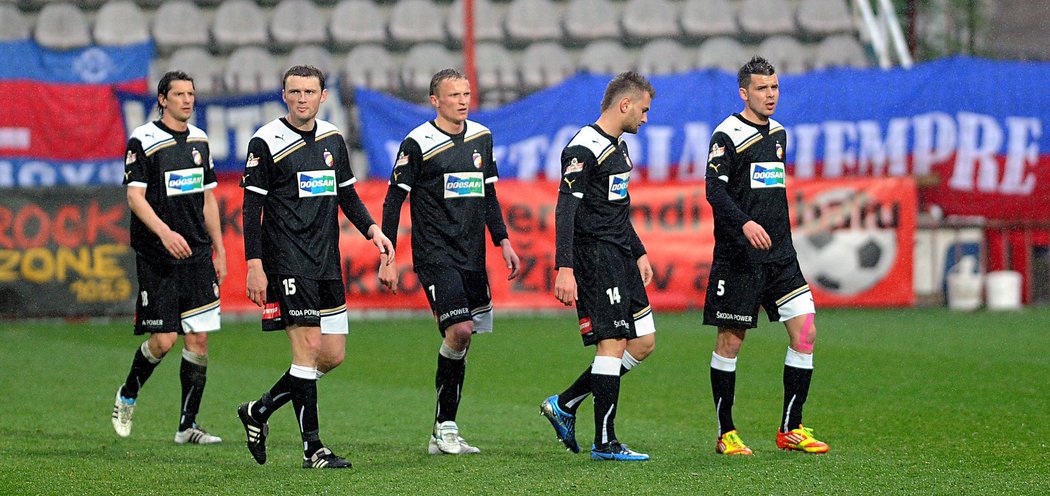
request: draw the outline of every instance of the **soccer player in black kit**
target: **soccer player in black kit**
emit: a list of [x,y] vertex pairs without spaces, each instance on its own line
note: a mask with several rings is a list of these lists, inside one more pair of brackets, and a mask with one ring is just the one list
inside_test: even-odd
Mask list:
[[[413,266],[435,316],[443,341],[439,350],[435,384],[437,395],[434,427],[427,447],[430,454],[471,454],[481,452],[461,438],[456,420],[465,376],[466,358],[473,333],[493,332],[492,306],[485,262],[486,249],[484,235],[486,225],[495,246],[501,246],[503,259],[510,271],[508,281],[519,274],[520,262],[509,240],[496,193],[497,167],[492,155],[492,136],[487,127],[467,119],[470,101],[470,83],[462,73],[451,68],[435,73],[430,84],[430,100],[437,113],[436,117],[411,131],[400,146],[384,203],[383,232],[395,241],[403,202],[410,195]],[[381,284],[396,292],[399,276],[395,265],[381,264],[379,275]]]
[[393,246],[372,219],[352,185],[357,181],[351,170],[344,138],[333,124],[316,118],[320,106],[327,98],[324,73],[311,66],[294,66],[284,74],[282,95],[289,113],[261,127],[250,140],[242,185],[244,189],[243,217],[248,297],[263,308],[263,330],[286,330],[291,345],[292,363],[288,371],[258,400],[239,405],[238,414],[246,430],[248,450],[259,464],[265,463],[268,419],[273,412],[291,400],[303,443],[303,468],[349,468],[352,464],[323,445],[319,436],[316,380],[343,362],[348,327],[339,248],[339,210],[386,255],[393,258]]
[[808,394],[813,365],[813,347],[817,333],[813,321],[815,309],[809,287],[802,274],[791,238],[784,158],[787,147],[785,127],[771,118],[779,99],[779,82],[773,66],[763,58],[755,56],[738,71],[739,95],[746,105],[741,112],[730,116],[717,126],[712,136],[706,175],[706,196],[713,210],[715,242],[713,260],[706,293],[703,322],[718,329],[710,367],[712,389],[719,429],[715,452],[728,455],[751,455],[752,451],[740,438],[732,420],[737,356],[748,329],[757,326],[759,304],[765,309],[769,320],[784,322],[789,338],[783,375],[784,401],[776,442],[778,448],[813,453],[828,452],[828,445],[814,438],[812,429],[802,426],[802,408]]
[[655,91],[649,81],[636,72],[624,72],[612,79],[605,90],[597,122],[581,129],[562,152],[562,174],[556,210],[556,266],[555,297],[566,306],[575,304],[584,345],[596,345],[595,359],[567,390],[550,397],[541,404],[540,411],[551,423],[559,440],[572,452],[580,452],[575,437],[575,416],[578,405],[593,392],[595,434],[590,456],[596,460],[641,461],[650,459],[647,454],[635,452],[619,441],[614,430],[621,376],[647,357],[655,347],[655,325],[645,288],[652,279],[652,270],[645,249],[630,220],[630,200],[628,186],[633,166],[622,133],[636,133],[645,122]]
[[165,73],[158,84],[157,99],[161,118],[134,129],[127,145],[124,182],[132,215],[130,228],[131,244],[136,253],[137,278],[139,286],[134,329],[136,335],[151,334],[135,353],[126,381],[117,391],[112,419],[117,434],[122,437],[130,436],[133,416],[139,392],[163,357],[172,349],[179,335],[184,336],[180,377],[182,388],[181,415],[174,441],[180,444],[212,444],[221,442],[221,438],[208,433],[195,422],[206,382],[208,333],[220,328],[219,287],[226,275],[226,262],[217,204],[212,191],[217,185],[206,134],[188,122],[194,108],[195,94],[193,79],[181,70]]

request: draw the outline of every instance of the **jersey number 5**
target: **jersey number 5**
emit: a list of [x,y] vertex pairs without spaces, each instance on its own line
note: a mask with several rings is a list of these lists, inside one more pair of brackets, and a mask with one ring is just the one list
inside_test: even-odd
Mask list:
[[723,280],[718,280],[717,287],[716,295],[721,296],[725,294],[725,281]]

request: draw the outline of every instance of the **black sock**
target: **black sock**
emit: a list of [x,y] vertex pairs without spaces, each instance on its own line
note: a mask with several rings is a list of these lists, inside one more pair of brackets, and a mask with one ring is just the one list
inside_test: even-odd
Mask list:
[[735,429],[732,414],[732,410],[735,397],[736,359],[728,359],[713,353],[710,371],[711,388],[719,427],[719,436]]
[[786,432],[800,427],[802,422],[802,414],[803,406],[807,398],[813,370],[785,365],[783,374],[784,398],[783,416],[781,427],[781,432]]
[[292,398],[291,391],[292,377],[287,370],[284,375],[272,386],[270,390],[264,393],[259,400],[254,403],[250,412],[252,418],[259,422],[266,423],[271,414],[289,402]]
[[608,363],[606,373],[599,367],[592,366],[591,378],[593,393],[595,432],[594,443],[598,446],[617,440],[614,427],[620,384],[620,376],[612,360],[620,361],[614,357],[597,356],[596,362],[600,359],[610,359]]
[[182,389],[182,410],[178,430],[182,431],[193,426],[199,409],[206,381],[207,363],[207,357],[190,352],[184,351],[180,369],[180,378]]
[[291,399],[295,412],[296,419],[298,423],[303,443],[304,457],[308,458],[323,446],[319,438],[319,430],[316,379],[305,379],[289,375],[291,384]]
[[142,348],[147,346],[148,340],[135,352],[129,373],[122,388],[121,395],[126,398],[133,399],[137,398],[140,389],[144,385],[160,362],[160,359],[145,356]]
[[450,420],[455,421],[461,396],[461,392],[465,377],[465,356],[457,359],[447,357],[439,352],[437,369],[435,377],[435,386],[437,393],[437,402],[435,418],[438,423]]
[[[581,374],[572,385],[559,395],[558,405],[564,412],[575,415],[576,411],[582,402],[591,392],[593,388],[591,381],[591,367],[587,367]],[[620,371],[620,377],[626,375],[631,369],[621,364]]]

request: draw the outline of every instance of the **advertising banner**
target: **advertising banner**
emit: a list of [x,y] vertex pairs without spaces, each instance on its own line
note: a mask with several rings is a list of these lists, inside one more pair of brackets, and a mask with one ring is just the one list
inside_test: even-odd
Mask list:
[[146,93],[148,69],[153,55],[152,42],[122,47],[89,47],[75,50],[57,51],[42,48],[31,41],[0,42],[0,188],[104,184],[120,184],[123,170],[122,158],[127,138],[118,99],[112,94],[115,89]]
[[[937,185],[923,190],[927,203],[939,205],[946,214],[977,215],[1000,219],[1042,219],[1050,209],[1050,195],[1040,194],[1050,182],[1050,134],[1043,130],[1050,117],[1050,106],[1032,104],[1027,82],[1050,78],[1050,63],[994,61],[968,58],[950,58],[892,70],[839,68],[780,77],[780,100],[775,117],[790,133],[786,159],[791,173],[798,179],[854,177],[930,177]],[[712,130],[731,113],[742,110],[735,75],[713,70],[652,77],[656,95],[646,124],[637,135],[626,135],[635,165],[639,168],[638,181],[673,182],[702,180]],[[491,128],[501,177],[523,180],[560,180],[560,151],[580,127],[594,121],[609,76],[584,74],[500,108],[472,113],[471,118]],[[372,177],[388,178],[399,143],[416,125],[435,116],[432,107],[414,105],[380,93],[358,88],[355,93],[362,126],[362,143],[367,153]]]
[[128,224],[128,209],[123,189],[112,187],[78,187],[64,189],[61,194],[39,188],[6,190],[0,197],[0,315],[20,317],[131,315],[134,311],[135,291],[135,255],[129,245]]

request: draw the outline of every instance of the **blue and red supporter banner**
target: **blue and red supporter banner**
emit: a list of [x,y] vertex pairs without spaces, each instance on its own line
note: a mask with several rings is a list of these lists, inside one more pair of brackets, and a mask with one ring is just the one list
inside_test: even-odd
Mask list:
[[66,51],[54,51],[41,48],[32,41],[0,42],[0,187],[28,187],[63,185],[120,184],[123,170],[122,159],[127,137],[119,101],[114,94],[115,89],[146,93],[148,69],[153,55],[152,42],[124,47],[95,47]]
[[[1050,211],[1050,195],[1040,193],[1050,187],[1050,133],[1043,130],[1050,117],[1050,106],[1033,103],[1030,82],[1050,79],[1050,63],[1009,62],[964,58],[950,58],[920,64],[911,69],[833,69],[780,77],[780,101],[775,118],[787,127],[790,139],[786,157],[791,175],[800,179],[855,177],[936,177],[936,186],[923,190],[925,201],[939,205],[946,214],[977,215],[1001,219],[1045,219]],[[734,74],[713,70],[652,77],[656,93],[646,124],[637,135],[626,135],[638,173],[632,180],[662,183],[703,180],[711,132],[726,116],[743,108]],[[475,112],[471,118],[491,128],[501,178],[524,180],[560,180],[560,151],[580,127],[594,121],[609,76],[584,74],[500,108]],[[357,88],[355,94],[362,125],[362,139],[373,177],[388,178],[399,143],[413,127],[435,115],[431,107],[414,105],[377,92]]]

